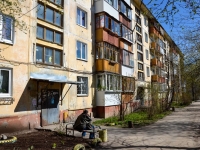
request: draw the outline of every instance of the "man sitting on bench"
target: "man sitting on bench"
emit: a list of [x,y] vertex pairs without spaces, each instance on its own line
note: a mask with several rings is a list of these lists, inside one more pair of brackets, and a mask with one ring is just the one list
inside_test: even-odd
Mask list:
[[[84,110],[82,114],[79,115],[75,122],[73,126],[74,129],[80,132],[82,132],[82,137],[85,137],[86,136],[86,132],[82,131],[85,130],[94,130],[94,125],[91,124],[92,119],[90,117],[88,114],[88,110]],[[96,133],[90,132],[90,134],[89,138],[92,139],[96,136],[93,135]]]

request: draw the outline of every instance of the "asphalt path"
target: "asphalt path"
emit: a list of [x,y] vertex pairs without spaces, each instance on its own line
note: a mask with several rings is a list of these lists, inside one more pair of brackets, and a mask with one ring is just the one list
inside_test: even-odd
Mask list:
[[106,127],[103,128],[107,128],[107,134],[108,142],[101,143],[101,147],[95,149],[111,149],[115,150],[120,149],[120,150],[124,149],[125,150],[129,149],[138,150],[147,150],[145,149],[152,150],[200,150],[200,101],[195,101],[191,105],[184,108],[176,108],[175,112],[174,112],[153,124],[139,128],[126,128]]

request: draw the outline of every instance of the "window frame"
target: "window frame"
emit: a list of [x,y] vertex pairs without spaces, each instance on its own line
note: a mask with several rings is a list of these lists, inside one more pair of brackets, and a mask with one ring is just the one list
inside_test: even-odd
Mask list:
[[[58,44],[59,45],[63,45],[63,33],[61,32],[57,32],[59,31],[54,30],[51,28],[49,28],[39,24],[37,24],[37,30],[38,28],[38,27],[43,28],[43,38],[38,37],[37,32],[36,34],[36,38],[42,40],[44,40],[48,42]],[[50,41],[46,40],[46,30],[51,30],[53,33],[53,41]],[[62,43],[57,43],[56,40],[56,33],[60,34],[61,36],[61,41],[60,42]]]
[[[60,13],[61,17],[60,24],[61,25],[56,24],[56,18],[55,20],[56,13],[59,13],[59,11],[58,10],[53,8],[49,6],[44,6],[44,4],[42,3],[38,3],[37,12],[37,19],[39,19],[54,25],[62,28],[63,26],[63,14]],[[46,20],[46,10],[47,8],[53,10],[53,23]],[[44,10],[43,14],[43,18],[38,17],[38,12],[39,12],[38,8],[40,5],[43,6]]]
[[138,62],[138,70],[143,71],[143,64]]
[[[143,54],[139,52],[137,52],[137,59],[142,62],[143,62]],[[141,60],[140,58],[141,55]],[[140,55],[140,56],[139,57],[139,55]]]
[[64,0],[61,0],[61,4],[57,4],[56,1],[58,0],[50,0],[50,2],[56,5],[61,6],[63,7],[64,5]]
[[[130,67],[134,67],[134,57],[133,56],[134,54],[126,50],[123,50],[122,55],[123,53],[122,60],[122,64]],[[128,60],[126,60],[127,58],[128,56]]]
[[[78,7],[77,6],[76,17],[76,24],[84,28],[87,28],[87,18],[88,20],[87,16],[87,12],[82,9]],[[82,19],[82,13],[86,14],[85,15],[85,25],[84,27],[81,17]],[[78,17],[78,10],[79,10],[81,15],[80,16],[79,18]],[[80,17],[79,23],[78,20]]]
[[[100,43],[96,43],[96,59],[103,59],[115,62],[116,63],[120,62],[119,61],[119,51],[118,53],[119,49],[118,48],[106,42],[98,42]],[[110,54],[112,54],[112,57],[110,57]],[[113,52],[110,52],[111,51]]]
[[[78,84],[80,83],[78,83],[77,86],[77,95],[78,97],[83,96],[88,96],[89,94],[89,88],[88,90],[89,85],[88,87],[88,77],[81,76],[77,76],[77,82],[80,82],[80,81],[85,83]],[[79,95],[78,90],[78,86],[82,87],[81,88],[81,92]],[[87,93],[83,93],[84,89],[82,88],[84,88],[84,84],[86,84],[86,85],[85,89],[86,87],[85,92]],[[84,81],[83,78],[86,79],[87,79],[87,80]],[[79,80],[80,77],[81,80]]]
[[[38,44],[36,46],[36,53],[35,60],[37,64],[42,64],[47,65],[60,67],[63,66],[63,51],[61,50],[50,47],[45,46]],[[47,48],[52,50],[52,57],[54,57],[50,59],[52,59],[52,63],[45,63],[46,57],[45,59],[46,54],[45,56],[46,52],[45,54],[46,50],[46,47]],[[42,47],[42,63],[41,61],[37,61],[37,46]],[[56,55],[55,55],[57,50],[58,51],[60,52],[60,65],[54,63],[56,62],[55,59]]]
[[114,19],[109,16],[105,14],[101,15],[97,15],[95,18],[95,27],[96,29],[100,28],[104,28],[110,31],[118,36],[121,36],[120,29],[120,23]]
[[143,81],[144,81],[144,74],[145,73],[138,71],[138,77],[137,75],[138,79],[138,80]]
[[[0,42],[11,44],[13,44],[14,38],[14,18],[10,16],[6,15],[2,13],[0,13]],[[7,20],[7,18],[11,20],[10,26],[10,30],[11,38],[10,36],[11,39],[10,40],[5,38],[3,38],[3,34],[4,22],[5,19],[3,18],[6,18]]]
[[131,42],[133,42],[133,31],[125,26],[123,25],[121,25],[121,37],[122,37],[127,40]]
[[1,93],[0,92],[0,96],[1,98],[6,97],[12,97],[13,92],[12,94],[13,90],[12,88],[13,84],[12,86],[13,82],[13,69],[11,68],[4,68],[0,67],[0,77],[1,75],[1,71],[4,70],[9,72],[9,74],[8,81],[9,79],[8,83],[8,87],[9,85],[8,90],[9,92],[5,94]]
[[[87,57],[88,53],[88,48],[87,44],[78,40],[76,42],[76,59],[79,60],[87,61],[88,59],[88,55]],[[77,57],[78,47],[78,43],[82,44],[81,45],[81,50],[80,48],[81,55],[80,53],[81,57],[79,58]],[[85,45],[85,58],[86,59],[82,58],[82,53],[83,49],[82,51],[82,45]]]
[[[143,46],[141,44],[137,43],[137,50],[141,51],[142,53],[143,51]],[[140,46],[141,48],[142,49],[139,48]]]

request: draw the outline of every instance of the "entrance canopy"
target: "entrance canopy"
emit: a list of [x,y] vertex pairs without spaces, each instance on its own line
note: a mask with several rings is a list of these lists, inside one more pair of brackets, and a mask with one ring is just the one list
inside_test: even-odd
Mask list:
[[67,77],[63,75],[48,74],[36,73],[30,73],[30,78],[33,79],[46,81],[53,82],[61,83],[72,84],[83,84],[84,82],[71,81],[67,79]]

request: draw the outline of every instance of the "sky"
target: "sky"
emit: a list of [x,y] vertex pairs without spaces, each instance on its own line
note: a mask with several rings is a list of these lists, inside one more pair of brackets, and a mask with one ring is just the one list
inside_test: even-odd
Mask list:
[[[194,15],[194,13],[190,13],[190,12],[192,9],[184,2],[176,1],[173,6],[171,5],[170,4],[167,8],[167,11],[163,11],[164,8],[168,0],[143,0],[143,1],[147,8],[149,8],[154,16],[155,17],[156,17],[159,22],[165,30],[175,42],[176,44],[181,45],[181,44],[183,41],[183,36],[186,31],[196,27],[197,24],[200,24],[200,22],[199,15]],[[169,18],[167,20],[167,16],[168,14]],[[191,3],[192,0],[190,0]],[[169,13],[172,12],[172,14]],[[169,0],[171,1],[173,0]]]

